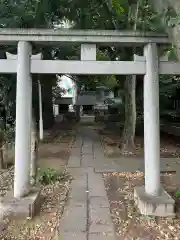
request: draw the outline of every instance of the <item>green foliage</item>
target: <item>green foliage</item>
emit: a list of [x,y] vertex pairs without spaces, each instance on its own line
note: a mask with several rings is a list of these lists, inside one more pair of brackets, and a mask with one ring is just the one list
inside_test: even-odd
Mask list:
[[[131,3],[130,1],[126,0],[120,2],[119,0],[113,0],[112,3],[113,9],[117,10],[113,12],[116,16],[115,15],[116,20],[120,23],[119,26],[120,26],[122,20],[127,22],[126,23],[126,28],[133,29],[133,27],[136,21],[136,29],[138,30],[149,31],[153,31],[160,32],[164,31],[164,28],[163,28],[160,20],[161,16],[156,13],[151,7],[148,3],[148,0],[137,0],[136,3],[134,2]],[[137,3],[138,5],[138,10],[137,7]],[[138,17],[137,14],[137,10],[138,12]],[[125,17],[126,19],[123,18]]]
[[[105,86],[111,89],[112,89],[117,86],[119,86],[119,84],[117,80],[115,75],[97,75],[93,76],[85,75],[86,76],[81,75],[77,77],[77,83],[80,89],[81,89],[82,85],[84,89],[89,90],[95,90],[97,86]],[[107,50],[108,49],[102,50],[98,49],[97,52],[97,61],[111,61],[111,59]]]
[[125,15],[125,10],[123,4],[122,6],[122,2],[116,0],[112,0],[112,8],[115,12],[117,15],[122,16],[124,13]]
[[174,92],[177,87],[177,85],[178,81],[174,79],[176,78],[173,76],[160,76],[160,96],[164,97],[164,98],[168,97],[168,98],[172,97]]
[[176,95],[176,92],[179,87],[180,89],[180,78],[175,76],[160,76],[160,110],[161,116],[167,117],[173,115],[177,116],[176,110],[174,107],[174,102],[173,100]]
[[52,24],[56,21],[62,19],[66,13],[66,10],[67,4],[65,0],[56,1],[42,0],[15,0],[17,1],[9,0],[1,0],[0,9],[0,23],[2,27],[10,27],[14,28],[15,27],[28,28],[39,27],[37,28],[46,27],[52,27]]
[[170,27],[174,27],[180,24],[180,13],[178,14],[174,17],[169,18],[168,25]]
[[180,190],[177,190],[175,194],[176,197],[179,198],[180,198]]
[[[130,0],[114,0],[110,1],[98,0],[72,0],[55,0],[51,1],[47,0],[1,0],[0,9],[0,22],[1,27],[40,28],[53,28],[59,24],[66,21],[72,28],[81,29],[121,29],[123,30],[132,29],[136,21],[137,30],[149,31],[157,31],[162,32],[163,30],[160,19],[162,16],[154,12],[146,0],[128,1]],[[42,51],[45,59],[67,59],[80,60],[80,48],[76,46],[63,46],[43,48],[38,48],[37,45],[35,51]],[[117,76],[112,75],[110,76],[77,76],[77,78],[80,88],[83,84],[87,90],[95,89],[96,86],[104,85],[112,89],[117,86],[119,87],[122,82],[118,83]],[[165,103],[172,96],[179,83],[179,78],[162,76],[160,80],[160,97]],[[128,58],[127,53],[124,49],[119,50],[119,48],[109,49],[105,48],[98,51],[97,56],[97,60],[104,61],[114,60],[117,55],[123,57]],[[167,9],[165,13],[169,26],[173,26],[180,23],[180,16],[171,9]],[[8,102],[5,107],[10,106],[6,109],[10,109],[14,108],[15,98],[15,81],[13,81],[13,89],[9,95],[2,101]],[[6,92],[9,87],[10,78],[2,76],[1,80],[6,86],[0,87],[2,96],[7,96]],[[174,49],[170,49],[168,53],[171,59],[175,58]],[[1,53],[7,51],[7,46],[1,47]],[[16,48],[11,48],[10,52],[16,52]],[[44,97],[51,93],[50,92],[45,91]],[[12,111],[10,110],[8,115],[12,116]],[[137,5],[138,3],[138,18],[137,15]],[[60,94],[56,90],[54,94]],[[51,102],[49,97],[47,97],[49,102]],[[52,87],[47,84],[49,89]],[[43,83],[45,78],[43,75]]]
[[164,19],[166,24],[169,28],[173,28],[178,25],[180,24],[180,13],[176,13],[176,12],[173,7],[169,6],[170,7],[165,8],[163,14]]
[[139,218],[145,221],[149,221],[154,219],[154,217],[152,216],[146,215],[144,215]]
[[[115,75],[111,75],[109,76],[97,76],[96,75],[95,80],[98,86],[102,86],[103,85],[111,89],[112,89],[117,86],[118,86],[118,83]],[[97,60],[100,61],[111,61],[110,56],[109,58],[109,54],[107,50],[103,51],[100,51],[100,49],[97,53]]]
[[15,129],[14,125],[9,125],[9,123],[6,127],[6,128],[5,132],[4,130],[0,130],[1,131],[3,132],[4,140],[8,143],[14,143],[15,139]]
[[62,172],[56,171],[55,169],[49,168],[40,168],[39,170],[38,168],[37,181],[43,185],[46,185],[54,183],[57,181],[63,181],[67,180],[69,176],[66,171]]
[[176,50],[175,46],[173,45],[170,47],[169,45],[168,48],[169,49],[163,50],[163,55],[165,58],[166,56],[169,61],[178,61]]
[[15,89],[16,85],[14,80],[13,78],[9,78],[2,76],[0,78],[0,122],[0,130],[2,133],[4,137],[4,141],[9,142],[15,141],[14,140],[15,136],[14,131],[14,124],[15,120],[13,116],[15,111],[15,100],[14,102],[15,94]]
[[137,29],[145,31],[151,31],[160,32],[164,32],[164,29],[162,25],[160,20],[161,16],[154,11],[153,10],[150,5],[149,5],[147,0],[142,0],[144,1],[141,1],[139,12],[140,12],[139,15],[137,22]]

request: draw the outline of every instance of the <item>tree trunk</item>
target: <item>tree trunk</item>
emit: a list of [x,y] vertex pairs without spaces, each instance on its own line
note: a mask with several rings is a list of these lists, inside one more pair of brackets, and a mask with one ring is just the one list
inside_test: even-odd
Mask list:
[[4,136],[3,132],[0,132],[0,169],[3,169],[4,168],[4,164],[3,149],[4,140]]
[[5,165],[4,167],[4,161],[3,150],[3,146],[1,146],[0,151],[0,169],[4,169]]
[[[46,74],[42,74],[44,75],[40,75],[40,79],[37,79],[41,81],[42,93],[42,102],[43,120],[43,124],[44,129],[49,129],[53,126],[55,121],[54,117],[53,106],[53,93],[52,95],[53,80],[57,79],[56,78],[56,75]],[[47,48],[42,48],[42,52],[43,58],[44,60],[48,60],[52,59],[52,49],[50,46],[49,48],[45,47]],[[38,91],[38,88],[37,89]]]
[[10,166],[14,164],[15,156],[15,145],[12,141],[12,143],[8,143],[3,137],[3,142],[1,138],[0,140],[0,169],[6,169]]
[[81,117],[80,116],[80,106],[78,105],[76,105],[75,110],[76,117],[76,121],[79,122]]
[[[123,142],[121,148],[122,154],[128,151],[129,152],[134,152],[135,150],[135,145],[134,140],[135,136],[136,124],[136,75],[131,75],[133,76],[127,76],[125,82],[125,119],[123,135]],[[139,16],[139,12],[140,0],[136,1],[132,0],[128,2],[130,3],[128,4],[136,4],[136,8],[134,24],[133,29],[135,32],[137,29],[137,21]],[[136,52],[136,46],[135,48],[134,46],[132,50],[127,50],[127,54],[130,59],[127,60],[132,60],[133,57]],[[128,20],[128,25],[129,23],[129,18]]]
[[36,124],[39,124],[39,102],[38,93],[39,95],[38,90],[38,75],[33,74],[32,77],[33,81],[31,82],[33,83],[32,86],[33,91],[32,102],[32,106],[35,119]]
[[124,153],[127,151],[134,151],[135,149],[134,139],[135,135],[136,121],[136,76],[127,76],[125,82],[125,120],[123,134],[123,139],[121,147],[122,153]]
[[[75,109],[76,121],[79,122],[80,122],[81,117],[80,114],[80,107],[81,106],[77,105],[76,104]],[[76,99],[75,102],[77,103],[78,96],[80,95],[80,86],[77,85],[76,87],[77,87],[76,91],[77,91],[76,95]]]
[[[54,124],[54,116],[53,109],[52,92],[52,76],[44,75],[40,77],[42,77],[42,82],[41,80],[42,86],[42,105],[43,117],[44,129],[48,129],[52,127]],[[54,77],[55,79],[55,76]]]

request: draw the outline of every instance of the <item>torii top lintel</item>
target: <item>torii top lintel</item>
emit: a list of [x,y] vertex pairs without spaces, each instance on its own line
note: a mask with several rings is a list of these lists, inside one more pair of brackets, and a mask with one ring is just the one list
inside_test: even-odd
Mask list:
[[103,45],[114,45],[118,44],[125,45],[142,45],[148,43],[166,44],[171,43],[166,34],[159,34],[152,32],[127,31],[103,30],[83,30],[61,29],[18,29],[0,28],[0,44],[6,44],[8,45],[15,44],[19,41],[26,41],[38,43],[47,45],[53,43],[51,44],[60,43],[91,43]]

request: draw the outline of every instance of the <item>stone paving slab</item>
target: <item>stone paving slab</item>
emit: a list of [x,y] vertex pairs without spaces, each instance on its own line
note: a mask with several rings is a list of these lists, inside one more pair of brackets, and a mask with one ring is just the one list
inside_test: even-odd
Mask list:
[[[133,172],[140,171],[144,172],[144,159],[122,158],[108,158],[104,157],[103,161],[98,159],[94,160],[94,165],[95,171],[96,173],[113,172]],[[174,158],[161,158],[160,162],[161,172],[171,172],[178,171],[179,168],[180,170],[180,159]]]
[[82,146],[82,142],[76,142],[74,143],[73,143],[72,147],[75,148],[80,149]]
[[[69,167],[67,168],[68,172],[73,176],[73,179],[75,177],[76,179],[79,175],[88,174],[88,168],[86,167],[87,168],[83,167],[79,167],[75,168],[73,167]],[[92,169],[94,169],[93,167]]]
[[89,173],[88,174],[88,183],[89,197],[106,197],[107,195],[104,185],[104,182],[101,174]]
[[78,186],[82,186],[80,187],[84,186],[83,187],[87,186],[87,175],[83,170],[82,172],[77,175],[79,176],[74,176],[73,179],[71,186],[72,187],[76,188]]
[[86,232],[87,230],[87,181],[87,177],[85,173],[84,173],[74,177],[76,178],[72,181],[70,195],[69,193],[69,198],[67,206],[65,208],[63,216],[60,223],[60,231],[58,231],[62,234],[69,233],[79,234],[79,232]]
[[82,147],[85,148],[91,148],[92,150],[93,144],[93,143],[91,139],[87,138],[88,139],[83,139]]
[[68,232],[72,233],[73,232],[77,233],[78,232],[86,232],[87,230],[87,207],[82,205],[76,206],[70,205],[72,206],[67,208],[69,209],[66,209],[65,213],[61,221],[60,226],[60,232],[64,232],[62,233]]
[[[103,154],[101,146],[98,135],[91,129],[89,129],[86,127],[79,130],[78,138],[77,138],[72,150],[68,165],[68,170],[72,173],[74,178],[71,185],[71,191],[70,191],[68,204],[65,209],[60,225],[60,231],[62,239],[69,240],[102,240],[114,240],[114,230],[111,218],[109,207],[109,203],[103,180],[102,174],[97,174],[93,171],[97,161],[100,162],[103,160]],[[93,156],[96,155],[96,158]],[[100,147],[99,149],[96,147]]]
[[76,137],[76,139],[73,145],[76,147],[81,147],[82,146],[82,142],[83,142],[81,137]]
[[76,203],[80,203],[78,202],[86,204],[87,202],[87,177],[84,173],[81,177],[81,175],[74,181],[73,182],[71,188],[72,188],[70,194],[69,193],[69,198],[73,200],[70,202]]
[[72,202],[79,203],[85,203],[85,202],[87,199],[87,190],[86,188],[76,187],[78,188],[73,188],[69,197],[71,200],[72,198]]
[[113,228],[112,221],[110,215],[109,209],[106,208],[102,209],[103,208],[97,209],[92,209],[90,206],[89,213],[89,233],[113,233]]
[[105,161],[101,163],[101,162],[95,159],[94,162],[94,170],[97,174],[98,172],[100,173],[109,172],[109,169],[111,173],[113,171],[116,172],[119,170],[122,170],[121,166],[120,166],[113,162],[111,163],[110,161],[110,163]]
[[95,173],[111,173],[116,172],[120,172],[122,171],[118,168],[109,168],[103,167],[97,166],[99,167],[95,167]]
[[96,142],[93,142],[93,144],[94,150],[102,148],[102,144],[99,142],[100,140]]
[[107,195],[106,197],[101,197],[97,196],[99,197],[91,197],[89,198],[89,202],[90,206],[94,207],[95,208],[108,208],[110,207]]
[[110,213],[109,206],[108,198],[102,197],[91,197],[89,203],[89,233],[113,233],[113,227]]
[[85,152],[92,153],[93,146],[92,143],[90,144],[82,145],[82,152],[84,152],[87,153]]
[[56,240],[87,240],[87,234],[85,233],[80,232],[78,233],[69,233],[65,232],[67,233],[60,234]]
[[81,155],[81,148],[72,148],[71,152],[71,156],[72,156],[75,157],[73,156],[80,157]]
[[180,170],[180,159],[178,158],[173,158],[175,159],[171,158],[162,158],[160,162],[161,166],[161,170],[162,172],[165,171],[163,172],[168,171],[178,171],[179,168]]
[[89,167],[94,167],[94,160],[92,155],[84,155],[83,153],[82,157],[81,166],[84,167],[88,168]]
[[92,156],[93,156],[92,149],[86,148],[88,149],[82,149],[82,155],[89,156],[87,155]]
[[68,167],[80,167],[81,165],[81,157],[71,156],[70,157],[68,163]]
[[102,159],[103,161],[105,157],[103,152],[100,151],[100,149],[96,150],[94,150],[94,156],[96,159],[101,161],[102,163]]
[[89,236],[88,240],[115,240],[115,238],[114,234],[111,234],[105,235],[94,233],[96,234],[92,233],[94,234],[89,234]]
[[96,174],[91,170],[93,169],[89,169],[88,176],[88,180],[89,200],[89,234],[96,233],[102,233],[100,234],[106,233],[110,233],[113,235],[114,231],[109,208],[109,203],[103,179],[101,174]]

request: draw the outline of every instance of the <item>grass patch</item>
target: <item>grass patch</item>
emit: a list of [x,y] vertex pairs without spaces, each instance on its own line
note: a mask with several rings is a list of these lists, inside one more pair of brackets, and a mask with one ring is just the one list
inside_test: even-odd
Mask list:
[[37,182],[38,182],[43,185],[46,185],[51,184],[57,181],[61,182],[62,181],[66,181],[69,177],[69,175],[66,170],[62,171],[59,171],[52,168],[39,168],[38,171],[37,178]]

